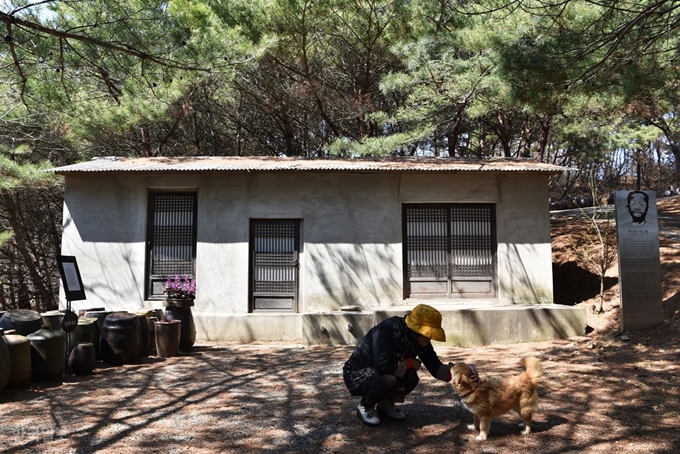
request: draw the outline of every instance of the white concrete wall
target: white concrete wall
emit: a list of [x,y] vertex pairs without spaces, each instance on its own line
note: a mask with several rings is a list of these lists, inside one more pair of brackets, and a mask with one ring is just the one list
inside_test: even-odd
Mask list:
[[[216,173],[169,175],[157,174],[118,174],[68,175],[66,182],[62,255],[76,255],[88,300],[72,303],[75,309],[103,306],[108,309],[132,311],[144,307],[161,307],[161,302],[144,302],[145,251],[148,191],[152,189],[193,189],[198,191],[197,296],[194,315],[205,318],[200,325],[214,328],[210,317],[222,318],[248,312],[248,239],[250,218],[300,218],[302,246],[300,274],[299,313],[337,310],[344,305],[358,305],[367,310],[377,307],[403,305],[402,240],[401,203],[454,202],[495,203],[497,208],[499,289],[497,303],[552,303],[552,280],[547,188],[547,177],[543,175],[478,173],[436,174],[290,173],[281,173]],[[290,330],[274,324],[268,340],[290,338]],[[251,314],[246,321],[254,325],[266,321]]]
[[547,180],[545,176],[535,175],[500,175],[498,179],[499,199],[497,214],[499,297],[507,303],[524,304],[553,303],[552,262]]

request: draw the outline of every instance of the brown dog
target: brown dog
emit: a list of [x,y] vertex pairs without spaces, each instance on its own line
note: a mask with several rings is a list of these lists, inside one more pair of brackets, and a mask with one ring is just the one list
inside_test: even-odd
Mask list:
[[492,418],[502,415],[513,409],[523,418],[525,428],[522,434],[530,434],[533,414],[537,401],[537,386],[542,380],[543,371],[539,358],[529,356],[522,358],[521,363],[526,371],[518,375],[501,379],[485,379],[481,381],[470,380],[472,373],[471,367],[464,363],[458,363],[451,365],[452,383],[464,406],[474,414],[474,424],[467,427],[471,429],[480,430],[476,440],[483,440],[487,438]]

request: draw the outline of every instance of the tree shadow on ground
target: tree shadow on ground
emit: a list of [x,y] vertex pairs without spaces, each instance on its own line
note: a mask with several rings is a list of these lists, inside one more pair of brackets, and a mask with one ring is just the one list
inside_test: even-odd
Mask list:
[[[2,435],[5,452],[49,451],[123,453],[144,451],[167,452],[180,449],[199,452],[289,453],[307,452],[457,452],[510,454],[520,452],[557,454],[569,452],[613,453],[622,442],[628,452],[665,452],[636,444],[654,442],[676,447],[680,439],[672,422],[680,411],[677,386],[672,383],[678,371],[677,354],[631,342],[592,346],[593,339],[580,338],[541,343],[479,347],[436,347],[442,361],[460,357],[476,364],[483,378],[517,374],[521,355],[538,354],[544,363],[545,381],[541,386],[533,433],[527,437],[520,434],[520,417],[513,412],[495,419],[487,442],[475,441],[476,433],[467,428],[473,418],[450,386],[420,371],[421,382],[403,405],[408,420],[401,422],[386,421],[378,430],[363,426],[354,415],[358,399],[350,396],[342,380],[342,367],[353,347],[317,347],[258,345],[198,345],[195,354],[102,369],[88,378],[65,378],[61,387],[0,393],[0,418],[12,422]],[[42,434],[51,435],[49,439],[35,437]]]

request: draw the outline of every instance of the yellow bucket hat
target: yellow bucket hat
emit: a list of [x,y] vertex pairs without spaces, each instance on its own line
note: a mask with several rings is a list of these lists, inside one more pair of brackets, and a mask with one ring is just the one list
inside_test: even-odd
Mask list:
[[419,304],[405,317],[405,321],[408,328],[430,339],[443,342],[446,341],[446,336],[444,331],[441,327],[442,317],[441,313],[433,307],[423,304]]

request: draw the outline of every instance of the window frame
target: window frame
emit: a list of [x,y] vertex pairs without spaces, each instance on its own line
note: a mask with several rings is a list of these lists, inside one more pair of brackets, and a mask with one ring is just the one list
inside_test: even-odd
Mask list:
[[[302,241],[301,237],[302,219],[296,218],[251,218],[249,228],[249,276],[248,283],[249,313],[265,313],[269,312],[288,313],[297,313],[299,304],[300,271],[300,255],[302,251]],[[293,275],[293,292],[258,292],[256,288],[256,264],[258,260],[256,256],[256,243],[258,239],[256,232],[258,224],[263,226],[268,224],[270,228],[278,224],[293,224],[293,238],[292,264],[284,265]],[[257,307],[259,298],[270,301],[271,307]],[[276,306],[289,299],[292,307]]]
[[[164,287],[165,281],[169,278],[174,278],[177,274],[181,277],[187,276],[191,279],[195,278],[197,243],[198,201],[198,194],[197,190],[163,190],[156,189],[148,191],[147,223],[145,265],[145,299],[153,301],[161,300],[165,299],[164,294],[157,292],[161,285]],[[157,198],[161,196],[169,197],[178,196],[184,197],[191,196],[192,209],[191,218],[191,249],[190,253],[191,257],[189,269],[182,272],[156,274],[152,274],[153,270],[154,260],[156,221]],[[174,213],[180,213],[183,210],[179,210]]]
[[[497,260],[498,243],[497,238],[496,205],[492,203],[403,203],[402,208],[403,279],[403,299],[445,299],[452,300],[496,298],[498,293]],[[464,238],[464,235],[456,236],[452,234],[452,211],[457,208],[488,210],[488,237],[484,238],[490,244],[486,250],[490,255],[490,271],[488,275],[480,276],[462,276],[453,274],[454,238]],[[446,210],[445,221],[446,236],[445,234],[446,249],[431,249],[422,255],[436,256],[437,252],[446,254],[445,265],[445,279],[442,272],[439,276],[425,277],[414,277],[410,276],[409,254],[417,249],[409,249],[409,242],[408,209],[419,209]],[[417,292],[413,289],[414,283],[424,282]],[[437,268],[437,263],[433,263],[433,268]],[[437,226],[432,225],[436,231]]]

